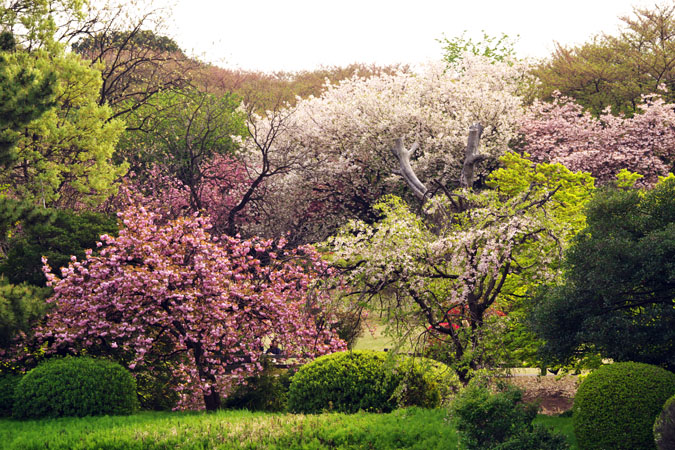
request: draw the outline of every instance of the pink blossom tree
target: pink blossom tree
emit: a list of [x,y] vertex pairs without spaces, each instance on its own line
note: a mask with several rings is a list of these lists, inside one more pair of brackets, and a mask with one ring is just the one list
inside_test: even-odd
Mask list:
[[558,96],[550,103],[536,101],[519,122],[523,143],[522,150],[530,154],[534,161],[560,163],[572,170],[590,172],[601,184],[614,180],[619,171],[625,169],[644,175],[643,184],[650,185],[656,183],[659,176],[665,176],[675,165],[675,105],[667,104],[659,97],[648,97],[640,109],[642,113],[629,118],[613,115],[606,109],[597,119],[568,97]]
[[180,407],[216,409],[231,385],[261,369],[260,360],[263,346],[274,338],[287,355],[302,360],[343,348],[344,344],[333,335],[326,305],[330,298],[320,285],[322,277],[331,275],[331,271],[310,246],[285,251],[284,243],[258,239],[242,240],[235,237],[216,238],[209,233],[210,223],[206,217],[196,215],[169,220],[145,207],[132,205],[119,215],[123,225],[118,238],[102,235],[98,256],[89,250],[84,261],[73,259],[69,266],[61,269],[61,277],[55,275],[45,261],[45,273],[55,293],[49,301],[55,305],[45,324],[34,333],[38,344],[47,344],[47,353],[86,353],[110,355],[123,363],[130,369],[151,371],[160,365],[169,367],[180,395]]
[[[200,182],[187,185],[160,165],[153,166],[141,180],[131,177],[128,181],[134,191],[144,192],[150,197],[161,200],[161,204],[155,203],[155,212],[162,211],[167,218],[176,218],[198,212],[202,212],[210,218],[211,232],[218,235],[224,233],[234,236],[237,230],[255,219],[255,208],[250,207],[259,199],[257,195],[249,200],[245,198],[254,181],[250,177],[250,173],[246,165],[235,157],[227,155],[216,155],[200,163]],[[122,205],[126,201],[122,195],[117,201]]]

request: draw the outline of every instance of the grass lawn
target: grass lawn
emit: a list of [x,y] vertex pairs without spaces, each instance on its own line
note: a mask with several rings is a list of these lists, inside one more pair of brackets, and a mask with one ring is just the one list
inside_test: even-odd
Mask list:
[[[220,411],[216,413],[168,413],[146,412],[129,416],[73,418],[33,421],[0,420],[0,448],[5,449],[220,449],[427,449],[457,449],[457,437],[444,409],[430,410],[411,408],[387,414],[360,413],[352,415],[338,414],[304,415],[257,413],[242,411]],[[571,436],[571,418],[540,417],[536,421],[555,428]]]

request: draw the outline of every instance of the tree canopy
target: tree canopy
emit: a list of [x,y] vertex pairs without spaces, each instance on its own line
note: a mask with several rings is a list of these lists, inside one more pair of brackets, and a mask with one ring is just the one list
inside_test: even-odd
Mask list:
[[[583,223],[581,207],[593,191],[593,179],[585,173],[574,174],[560,165],[541,164],[536,166],[512,153],[503,158],[504,168],[495,171],[487,182],[493,188],[474,193],[467,189],[436,196],[430,202],[424,215],[418,216],[397,197],[389,197],[377,204],[382,219],[372,225],[355,221],[349,223],[338,236],[330,240],[331,257],[346,270],[355,294],[367,298],[380,294],[384,307],[396,322],[404,324],[404,335],[419,330],[420,325],[428,326],[431,333],[448,342],[453,350],[454,363],[463,379],[469,378],[471,370],[482,367],[485,356],[482,352],[484,325],[489,309],[498,306],[508,310],[515,297],[556,276],[565,243]],[[448,323],[466,323],[466,327],[449,327]]]
[[587,225],[574,239],[565,259],[565,275],[562,283],[549,286],[538,294],[538,302],[532,317],[535,331],[545,342],[541,351],[550,358],[564,362],[581,355],[595,352],[618,361],[635,361],[661,365],[672,370],[675,366],[675,310],[672,305],[675,298],[675,178],[671,176],[658,184],[650,191],[607,189],[600,190],[589,203],[586,211]]
[[675,100],[675,5],[658,5],[651,9],[634,9],[633,15],[620,18],[625,26],[618,35],[602,34],[583,44],[570,48],[558,44],[553,55],[533,71],[541,81],[540,89],[543,98],[549,98],[557,91],[574,99],[594,115],[599,115],[609,106],[614,114],[624,113],[630,116],[637,113],[644,95],[658,93],[669,102]]

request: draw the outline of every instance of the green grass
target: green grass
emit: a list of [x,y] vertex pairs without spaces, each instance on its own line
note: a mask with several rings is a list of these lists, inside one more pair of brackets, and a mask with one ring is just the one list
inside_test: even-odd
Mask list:
[[[336,414],[306,415],[255,413],[243,411],[220,411],[216,413],[160,413],[146,412],[130,416],[69,418],[35,421],[0,420],[0,449],[228,449],[420,449],[457,449],[457,437],[444,409],[430,410],[412,408],[387,414],[361,413],[352,415]],[[569,437],[571,433],[571,418],[550,418],[540,417],[537,421],[565,433]]]
[[[385,334],[387,326],[384,319],[380,318],[369,319],[361,336],[356,341],[353,350],[367,350],[382,351],[386,349],[391,350],[395,349],[400,343],[397,338]],[[417,337],[425,331],[423,327],[413,333],[410,339],[402,339],[403,343],[399,350],[407,352],[413,352],[418,344]]]
[[547,416],[543,415],[538,415],[534,422],[536,424],[540,424],[553,429],[563,434],[566,438],[572,449],[577,449],[577,443],[574,434],[572,417]]
[[365,328],[361,336],[356,340],[353,350],[366,350],[383,351],[385,348],[390,349],[394,348],[395,344],[392,338],[384,334],[386,326],[378,320],[371,320]]

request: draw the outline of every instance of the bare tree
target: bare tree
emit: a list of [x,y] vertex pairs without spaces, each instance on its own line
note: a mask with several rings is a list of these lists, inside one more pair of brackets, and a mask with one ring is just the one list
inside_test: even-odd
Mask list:
[[103,82],[100,90],[99,105],[107,104],[113,108],[114,112],[111,119],[126,115],[151,101],[154,96],[163,91],[179,89],[189,85],[193,71],[198,67],[198,63],[186,56],[172,39],[162,34],[165,30],[166,9],[149,7],[143,4],[142,12],[133,11],[138,5],[134,3],[122,3],[115,0],[110,0],[100,5],[91,7],[78,30],[72,30],[71,35],[74,40],[73,49],[101,69]]

